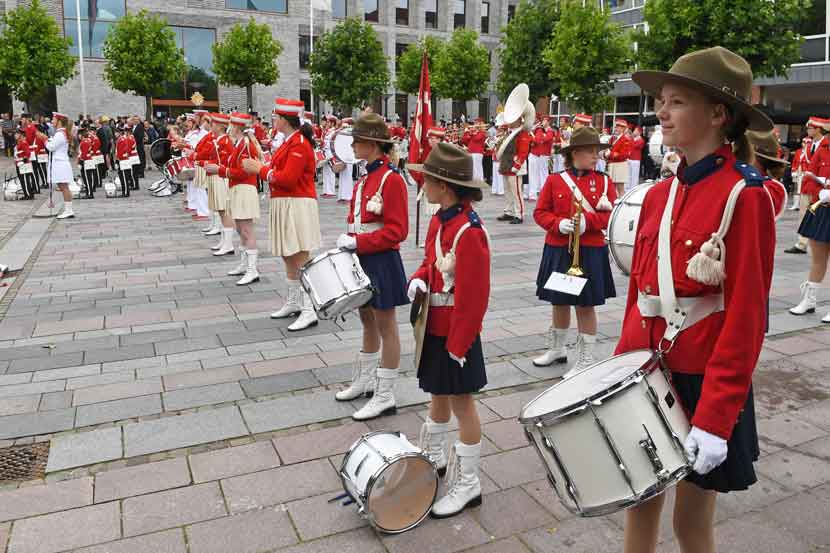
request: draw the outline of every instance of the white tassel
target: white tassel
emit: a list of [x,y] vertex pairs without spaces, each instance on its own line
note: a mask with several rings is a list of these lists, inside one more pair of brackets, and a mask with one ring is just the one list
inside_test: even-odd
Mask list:
[[383,199],[381,195],[376,193],[367,203],[366,207],[368,211],[374,214],[379,215],[383,214]]
[[612,211],[613,207],[608,198],[606,194],[603,194],[597,203],[596,208],[597,211]]
[[454,274],[455,265],[456,263],[455,255],[451,251],[441,259],[436,259],[435,265],[438,270],[443,274]]
[[687,265],[686,275],[690,278],[705,285],[714,286],[718,286],[722,284],[725,278],[724,266],[721,256],[721,252],[724,251],[722,241],[717,234],[713,234],[712,239],[702,244],[699,252],[694,255]]

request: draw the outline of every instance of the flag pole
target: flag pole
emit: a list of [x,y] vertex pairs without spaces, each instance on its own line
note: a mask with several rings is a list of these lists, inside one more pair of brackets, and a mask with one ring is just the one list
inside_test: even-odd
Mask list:
[[80,14],[80,0],[75,0],[76,8],[76,19],[78,39],[79,67],[79,72],[81,87],[81,97],[83,113],[85,117],[87,113],[86,91],[85,88],[84,63],[83,46],[82,30]]
[[[310,33],[309,56],[313,55],[313,51],[314,27],[313,29],[314,21],[313,15],[314,9],[314,0],[310,0]],[[309,83],[310,102],[309,111],[317,115],[314,109],[314,100],[313,85],[310,78]]]

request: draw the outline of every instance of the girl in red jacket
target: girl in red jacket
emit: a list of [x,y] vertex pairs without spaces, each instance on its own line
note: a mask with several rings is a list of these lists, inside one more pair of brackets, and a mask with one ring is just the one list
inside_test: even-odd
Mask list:
[[[694,470],[675,487],[674,532],[681,551],[709,553],[716,551],[713,526],[717,493],[744,490],[757,481],[753,466],[759,455],[751,386],[752,374],[761,350],[767,319],[766,307],[772,278],[775,237],[773,208],[761,174],[751,165],[753,154],[745,130],[770,131],[773,123],[751,104],[753,75],[749,64],[740,56],[719,46],[680,56],[669,71],[637,71],[632,78],[646,93],[655,95],[661,108],[656,113],[662,127],[664,145],[675,148],[683,155],[676,176],[658,183],[648,191],[642,204],[634,248],[625,315],[616,354],[642,349],[658,350],[692,426],[683,446]],[[624,553],[654,553],[666,494],[661,494],[626,511]]]
[[408,294],[413,300],[418,292],[430,294],[424,300],[429,309],[426,333],[418,366],[419,387],[431,395],[430,411],[421,431],[421,446],[442,475],[448,466],[445,445],[451,413],[455,415],[459,426],[459,441],[454,444],[450,469],[452,476],[446,495],[436,502],[431,513],[436,519],[454,516],[467,507],[481,504],[481,486],[478,473],[481,444],[480,422],[472,394],[482,389],[487,383],[480,333],[488,302],[490,287],[490,252],[488,236],[470,203],[482,200],[482,190],[489,185],[476,178],[472,157],[455,145],[440,143],[431,152],[423,164],[410,167],[424,174],[423,189],[428,201],[439,205],[440,209],[432,218],[427,235],[424,260],[411,279]]
[[134,185],[132,165],[132,157],[136,144],[135,140],[132,134],[129,130],[122,128],[116,128],[116,135],[115,152],[118,165],[118,174],[121,185],[123,197],[129,197]]
[[80,141],[79,150],[79,164],[87,198],[93,198],[95,189],[99,187],[98,181],[99,177],[98,169],[94,159],[95,153],[95,147],[88,128],[83,128],[79,134]]
[[15,143],[14,154],[16,170],[19,182],[24,195],[24,199],[33,199],[37,189],[37,185],[31,160],[31,148],[22,130],[18,129],[15,133]]
[[[537,278],[537,296],[553,305],[552,325],[549,331],[549,349],[541,356],[532,360],[535,366],[544,366],[567,362],[565,339],[570,323],[571,305],[575,309],[578,327],[577,358],[572,368],[563,377],[568,378],[594,363],[593,350],[596,342],[597,324],[595,306],[604,304],[607,298],[615,297],[616,293],[603,232],[607,227],[613,202],[616,198],[616,189],[607,175],[594,171],[601,151],[609,146],[601,143],[598,132],[592,127],[581,127],[572,133],[570,144],[561,150],[566,170],[549,176],[544,185],[534,215],[536,222],[547,231],[543,255]],[[546,289],[545,285],[553,272],[566,273],[573,262],[568,246],[577,231],[580,237],[580,265],[584,269],[588,281],[579,296]],[[574,220],[574,212],[577,204],[583,206],[578,230]]]

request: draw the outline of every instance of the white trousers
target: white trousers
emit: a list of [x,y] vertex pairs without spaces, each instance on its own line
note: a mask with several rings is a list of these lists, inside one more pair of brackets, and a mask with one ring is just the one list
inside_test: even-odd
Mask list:
[[630,175],[627,183],[625,189],[626,191],[638,185],[640,181],[639,176],[641,160],[628,160]]
[[322,168],[323,186],[323,194],[328,195],[335,196],[336,178],[337,176],[332,169],[330,164],[326,163]]
[[599,172],[604,173],[606,169],[607,164],[605,160],[600,158],[601,159],[598,159],[596,167],[596,171]]
[[564,170],[565,169],[564,162],[564,158],[565,157],[560,154],[555,154],[554,159],[554,172],[560,172]]
[[535,171],[532,163],[530,166],[530,173],[529,177],[530,187],[529,196],[532,200],[537,198],[549,175],[549,157],[541,155],[537,156],[531,155],[530,158],[536,158],[535,165]]
[[196,209],[195,204],[195,195],[193,192],[194,188],[190,182],[186,183],[187,209],[191,210]]
[[483,165],[483,154],[479,153],[473,153],[471,154],[473,161],[473,178],[479,180],[484,180]]
[[[195,187],[191,187],[191,191],[194,197],[194,207],[196,210],[198,216],[208,216],[210,212],[208,198],[208,190],[201,188]],[[188,197],[190,197],[189,193]]]
[[339,183],[338,198],[340,200],[351,200],[352,196],[354,183],[352,178],[353,170],[353,164],[346,164],[345,169],[339,173],[338,178]]
[[493,161],[493,165],[492,184],[491,193],[495,195],[504,195],[504,185],[502,176],[499,172],[499,161]]

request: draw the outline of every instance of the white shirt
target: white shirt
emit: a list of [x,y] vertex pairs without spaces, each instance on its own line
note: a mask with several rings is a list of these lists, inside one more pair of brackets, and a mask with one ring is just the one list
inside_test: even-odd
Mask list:
[[285,134],[280,131],[275,134],[271,141],[271,150],[272,154],[276,152],[279,148],[286,140]]
[[65,129],[58,129],[52,137],[47,140],[46,147],[52,154],[52,161],[69,161],[68,150],[69,144],[67,140]]
[[186,135],[185,140],[191,148],[191,149],[195,150],[198,144],[205,135],[209,134],[203,129],[199,128],[191,131]]

